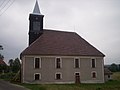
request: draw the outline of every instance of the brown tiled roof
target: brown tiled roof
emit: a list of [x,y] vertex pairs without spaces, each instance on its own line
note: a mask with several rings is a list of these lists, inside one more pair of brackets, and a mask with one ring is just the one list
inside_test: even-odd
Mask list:
[[104,68],[104,75],[109,75],[113,74],[108,68]]
[[6,65],[6,63],[2,60],[0,58],[0,65]]
[[50,55],[67,56],[97,56],[104,57],[105,55],[103,54],[98,50],[90,44],[76,33],[74,32],[57,31],[51,30],[45,30],[44,28],[44,31],[42,35],[34,42],[21,53],[21,55]]

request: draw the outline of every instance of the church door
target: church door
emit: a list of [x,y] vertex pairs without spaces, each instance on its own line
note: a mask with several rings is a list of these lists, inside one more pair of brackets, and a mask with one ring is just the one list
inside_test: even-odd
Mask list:
[[79,84],[80,82],[80,73],[75,73],[75,83]]

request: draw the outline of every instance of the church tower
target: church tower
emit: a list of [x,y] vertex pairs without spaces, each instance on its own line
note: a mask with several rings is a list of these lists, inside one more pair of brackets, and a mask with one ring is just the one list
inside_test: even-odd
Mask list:
[[42,15],[39,8],[38,1],[36,0],[35,6],[33,11],[34,12],[30,14],[29,17],[29,45],[33,43],[36,39],[40,37],[40,36],[43,32],[43,19],[44,15]]

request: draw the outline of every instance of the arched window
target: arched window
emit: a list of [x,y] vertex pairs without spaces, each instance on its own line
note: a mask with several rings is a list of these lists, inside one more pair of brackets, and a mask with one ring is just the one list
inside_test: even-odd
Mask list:
[[62,73],[58,72],[56,73],[55,74],[55,79],[58,80],[62,79]]
[[39,73],[35,73],[34,76],[34,80],[40,80],[41,78],[41,74]]
[[96,72],[92,72],[92,78],[96,78],[97,76]]

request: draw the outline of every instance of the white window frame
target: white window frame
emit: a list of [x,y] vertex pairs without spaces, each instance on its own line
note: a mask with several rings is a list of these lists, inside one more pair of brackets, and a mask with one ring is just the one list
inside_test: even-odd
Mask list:
[[[55,80],[61,80],[62,78],[62,73],[60,72],[56,72],[55,75]],[[57,79],[56,75],[59,74],[60,74],[60,79]]]
[[39,80],[41,80],[41,73],[34,73],[34,81],[35,79],[35,75],[38,74],[39,74]]
[[[41,57],[34,57],[34,69],[40,69],[41,67]],[[38,58],[39,58],[39,68],[35,68],[35,59]]]
[[79,63],[79,67],[77,68],[80,68],[80,58],[76,57],[74,59],[74,68],[76,68],[75,63],[75,59],[78,59]]
[[[62,58],[60,57],[56,57],[55,60],[55,68],[57,69],[61,69],[62,67]],[[57,68],[56,61],[57,63],[57,58],[60,58],[60,68]]]
[[[95,79],[97,78],[97,73],[96,71],[92,71],[91,74],[91,78],[92,78]],[[94,78],[93,77],[93,73],[95,73],[96,75],[96,77]]]
[[92,66],[92,59],[94,59],[95,61],[95,67],[93,67],[96,68],[96,62],[96,58],[91,58],[91,68],[93,68]]

